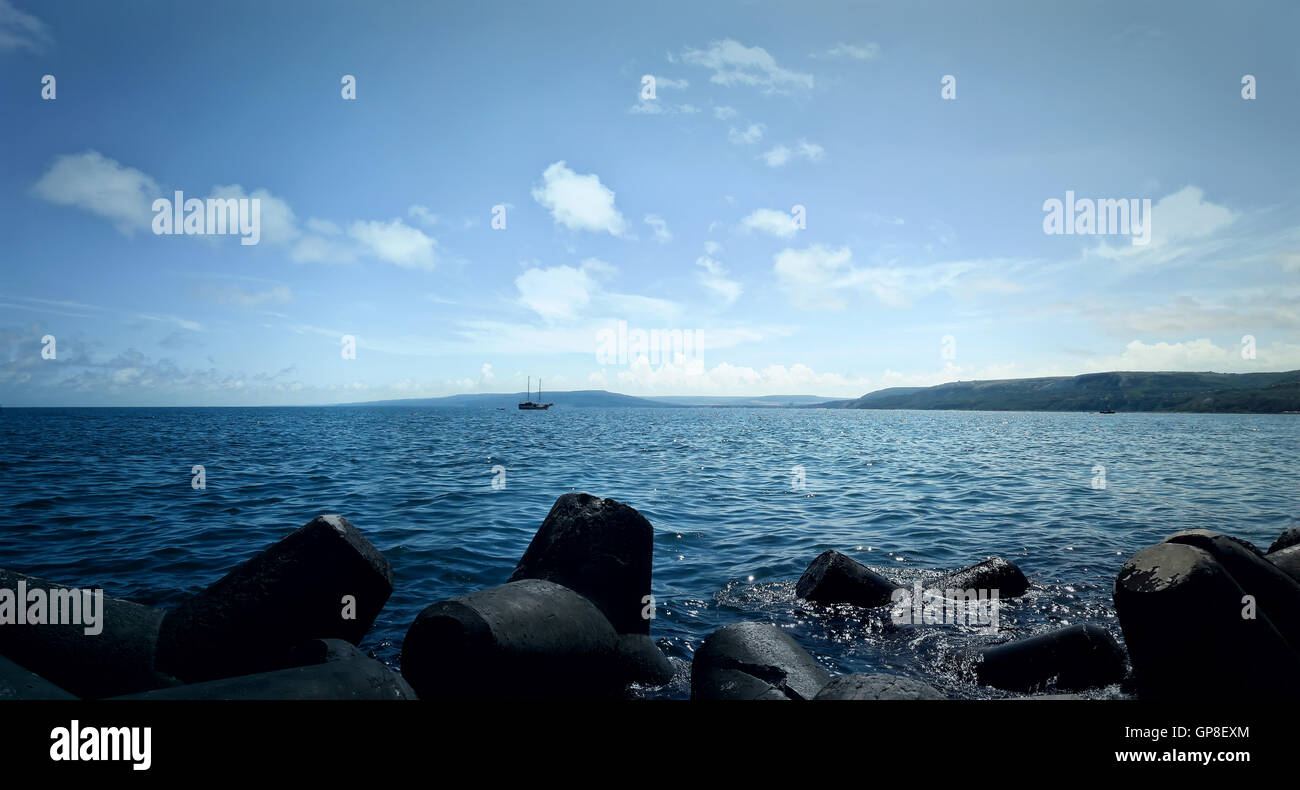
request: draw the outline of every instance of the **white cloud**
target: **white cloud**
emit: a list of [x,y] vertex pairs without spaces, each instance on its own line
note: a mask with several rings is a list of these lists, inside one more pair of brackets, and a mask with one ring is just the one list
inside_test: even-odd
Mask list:
[[729,306],[737,300],[743,291],[742,285],[737,281],[729,278],[726,268],[719,262],[708,255],[697,258],[695,264],[705,270],[696,274],[700,283],[719,297],[725,306]]
[[305,235],[296,244],[290,254],[292,260],[299,263],[331,263],[342,264],[355,262],[356,252],[353,245],[337,236],[342,231],[335,226],[335,232],[327,235]]
[[293,292],[287,285],[275,285],[265,290],[249,291],[236,286],[221,288],[211,285],[206,285],[202,291],[203,297],[211,301],[221,304],[230,304],[242,307],[254,307],[276,303],[286,303],[293,300]]
[[784,145],[777,145],[760,155],[766,165],[774,168],[783,166],[796,157],[801,158],[813,163],[821,161],[826,156],[823,146],[800,139],[793,150]]
[[15,8],[9,0],[0,0],[0,52],[25,49],[38,54],[44,52],[51,39],[47,26],[40,20]]
[[1300,344],[1277,343],[1257,346],[1255,359],[1242,359],[1240,345],[1219,346],[1206,337],[1187,341],[1146,343],[1139,340],[1130,341],[1119,355],[1089,359],[1085,364],[1086,369],[1096,372],[1121,370],[1138,371],[1185,371],[1244,372],[1277,371],[1300,369]]
[[419,222],[426,227],[433,227],[439,224],[440,220],[439,216],[431,212],[426,206],[415,204],[408,208],[408,216],[415,218]]
[[516,278],[515,284],[520,294],[519,302],[547,320],[573,319],[579,310],[589,304],[593,293],[599,290],[599,285],[586,271],[568,266],[529,269]]
[[818,244],[803,250],[786,249],[774,255],[774,272],[795,305],[808,310],[821,309],[842,310],[846,305],[842,292],[835,286],[851,271],[852,254],[850,248],[830,249]]
[[811,90],[814,85],[813,75],[796,72],[780,67],[769,53],[761,47],[747,47],[732,39],[711,42],[706,50],[687,49],[682,55],[683,62],[713,70],[710,81],[723,86],[746,85],[762,89],[766,93],[787,93],[793,90]]
[[978,263],[961,261],[909,267],[896,266],[856,267],[852,265],[852,251],[847,247],[833,249],[817,244],[804,249],[784,249],[774,256],[774,272],[795,306],[808,310],[842,310],[848,305],[848,296],[859,292],[869,294],[881,303],[892,308],[906,307],[918,299],[940,290],[954,288],[962,276],[981,267]]
[[[1201,243],[1233,224],[1241,216],[1229,208],[1205,200],[1203,190],[1195,186],[1187,186],[1156,201],[1151,207],[1150,216],[1145,218],[1150,224],[1150,242],[1144,245],[1134,245],[1126,236],[1117,239],[1103,237],[1099,244],[1087,254],[1109,259],[1127,259],[1138,265],[1156,265],[1174,260],[1196,249],[1190,242]],[[1199,251],[1211,249],[1203,247]]]
[[755,230],[781,238],[793,238],[798,230],[791,215],[777,210],[762,208],[756,210],[742,219],[741,225],[746,231]]
[[602,309],[609,314],[624,316],[643,316],[672,321],[676,319],[680,313],[680,307],[674,302],[664,299],[633,294],[603,292],[599,295]]
[[612,384],[618,391],[633,394],[714,395],[819,395],[827,397],[857,397],[870,389],[871,383],[868,379],[832,373],[819,373],[806,364],[798,363],[788,366],[776,364],[758,368],[735,365],[725,362],[708,367],[702,358],[679,359],[653,367],[645,357],[640,357],[615,373],[612,382],[603,376],[592,381],[608,388]]
[[789,148],[783,145],[777,145],[759,156],[767,166],[774,168],[783,166],[790,160],[791,152]]
[[852,44],[840,43],[820,53],[813,53],[809,57],[820,58],[863,60],[872,60],[878,57],[880,53],[880,46],[873,42],[866,42],[862,44]]
[[730,128],[728,134],[729,142],[736,145],[747,145],[754,144],[760,141],[763,135],[764,129],[764,124],[753,123],[749,125],[745,130],[741,131],[734,127]]
[[672,114],[694,114],[700,112],[699,108],[688,103],[682,104],[665,103],[657,99],[642,99],[628,109],[628,113],[649,115]]
[[714,115],[717,120],[727,120],[736,116],[737,112],[733,107],[727,106],[716,106],[714,109]]
[[250,198],[259,200],[259,216],[261,240],[273,244],[290,244],[301,235],[294,212],[287,202],[273,195],[266,188],[260,188],[249,194],[238,184],[213,186],[210,197],[222,199],[237,199]]
[[547,167],[543,174],[543,183],[532,190],[532,196],[541,205],[549,210],[555,222],[573,230],[584,230],[594,232],[607,232],[615,236],[622,236],[627,230],[626,221],[615,205],[615,193],[601,183],[599,177],[594,174],[581,175],[568,168],[564,161],[558,161]]
[[92,150],[59,156],[32,189],[35,195],[51,203],[80,208],[110,220],[121,233],[129,235],[138,230],[148,230],[153,217],[152,204],[155,199],[163,197],[161,188],[152,178],[135,168],[127,167]]
[[519,293],[518,303],[532,310],[548,322],[572,321],[587,313],[609,316],[617,316],[625,320],[652,318],[675,320],[680,313],[680,307],[672,301],[643,295],[621,293],[605,290],[600,281],[612,278],[617,272],[616,268],[596,258],[588,258],[583,260],[577,268],[566,265],[548,268],[536,267],[527,270],[516,278],[515,283]]
[[200,323],[169,314],[162,314],[140,313],[135,316],[140,319],[159,322],[170,323],[187,330],[192,331],[204,331]]
[[654,239],[661,244],[667,243],[673,239],[673,235],[669,230],[666,221],[657,215],[649,214],[644,217],[644,222],[653,229]]
[[403,268],[432,270],[436,265],[438,260],[436,248],[438,242],[419,230],[406,225],[398,218],[385,223],[381,221],[356,221],[349,228],[349,235],[370,255]]
[[823,146],[800,139],[797,144],[796,149],[796,154],[810,162],[816,162],[820,161],[824,158],[825,152]]

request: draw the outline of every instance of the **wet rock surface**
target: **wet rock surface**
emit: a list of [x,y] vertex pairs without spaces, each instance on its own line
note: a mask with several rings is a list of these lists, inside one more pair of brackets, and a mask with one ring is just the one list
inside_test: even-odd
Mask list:
[[[1252,699],[1297,698],[1300,656],[1280,631],[1263,605],[1248,613],[1242,586],[1209,549],[1185,542],[1164,542],[1139,551],[1125,563],[1115,581],[1114,600],[1134,674],[1134,685],[1140,697],[1163,699],[1195,697],[1211,699]],[[1220,542],[1212,546],[1222,554],[1230,550],[1235,562],[1242,562],[1242,548],[1233,552]]]
[[341,515],[321,515],[239,566],[168,613],[159,633],[157,659],[159,669],[191,683],[266,670],[283,661],[283,654],[299,643],[315,638],[337,638],[356,644],[367,632],[393,590],[392,568],[382,554]]
[[604,499],[583,493],[571,493],[558,498],[508,580],[540,579],[560,584],[586,597],[600,609],[618,633],[649,634],[649,620],[642,615],[651,592],[654,533],[652,525],[635,509],[613,499]]
[[1024,573],[1015,563],[1000,557],[993,557],[977,564],[960,569],[927,586],[935,589],[978,590],[997,590],[999,598],[1009,598],[1023,595],[1030,586]]
[[976,654],[973,669],[980,682],[999,689],[1026,692],[1052,687],[1065,691],[1076,691],[1118,683],[1124,678],[1126,666],[1124,652],[1110,633],[1102,627],[1088,624],[1071,626],[979,650]]
[[[81,698],[99,698],[163,687],[176,681],[155,670],[155,652],[164,611],[102,595],[102,610],[97,613],[99,633],[87,633],[86,624],[62,623],[53,625],[51,616],[45,624],[0,624],[0,654],[33,671],[54,684]],[[55,593],[79,596],[83,619],[90,613],[84,606],[89,588],[73,588],[21,573],[0,569],[0,589],[18,592],[40,589],[47,600],[54,600]]]
[[402,648],[402,673],[419,694],[426,699],[529,699],[596,698],[612,696],[622,684],[616,655],[618,636],[604,614],[583,596],[563,586],[543,580],[525,579],[434,604],[422,611],[408,631]]
[[847,556],[835,550],[827,550],[815,558],[796,583],[796,595],[809,601],[826,604],[846,603],[865,608],[872,608],[886,605],[891,602],[893,593],[899,586]]
[[812,700],[830,680],[830,674],[790,636],[775,626],[757,623],[740,623],[728,626],[711,634],[695,653],[691,675],[692,699],[707,700],[779,699]]
[[304,666],[179,686],[120,697],[116,699],[157,700],[383,700],[396,701],[417,699],[415,693],[403,678],[378,661],[367,658],[349,658]]
[[816,696],[815,700],[940,700],[945,699],[943,694],[930,685],[915,679],[895,675],[862,673],[837,677],[830,681]]

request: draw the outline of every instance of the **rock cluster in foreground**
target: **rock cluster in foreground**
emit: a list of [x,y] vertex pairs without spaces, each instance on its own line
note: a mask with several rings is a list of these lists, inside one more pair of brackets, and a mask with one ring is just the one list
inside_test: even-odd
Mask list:
[[[1246,542],[1203,529],[1173,534],[1163,542],[1139,551],[1124,564],[1114,584],[1114,602],[1132,663],[1135,685],[1140,697],[1163,699],[1195,697],[1214,699],[1300,699],[1300,584],[1294,571],[1294,546],[1265,553]],[[1273,546],[1287,545],[1288,532]]]
[[[660,686],[674,679],[674,666],[650,638],[653,526],[631,506],[581,492],[558,498],[505,584],[430,604],[411,623],[401,649],[401,675],[356,649],[393,592],[393,571],[384,556],[342,516],[321,515],[240,565],[221,579],[167,611],[104,597],[100,633],[88,635],[82,625],[0,626],[0,699],[540,699],[608,699],[626,697],[630,685]],[[1265,553],[1248,542],[1206,530],[1181,531],[1127,559],[1114,584],[1114,602],[1127,651],[1100,625],[1073,625],[1007,640],[952,656],[976,683],[1033,699],[1077,698],[1077,692],[1118,684],[1142,698],[1300,699],[1300,532],[1291,527]],[[785,630],[771,623],[741,622],[713,631],[696,650],[689,672],[692,700],[938,700],[945,694],[913,676],[865,673],[834,676]],[[813,607],[895,608],[913,592],[834,549],[816,556],[795,585],[796,594]],[[1016,563],[995,556],[948,574],[928,586],[946,603],[973,590],[996,592],[999,602],[1023,596],[1032,586]],[[69,587],[0,568],[0,589],[41,589],[52,595]]]
[[[380,552],[340,515],[323,515],[304,525],[171,610],[164,611],[104,596],[100,634],[87,634],[82,624],[0,626],[0,696],[31,699],[71,698],[208,699],[415,699],[415,694],[402,677],[355,648],[393,591],[392,568]],[[55,591],[69,588],[37,578],[0,569],[0,588]]]

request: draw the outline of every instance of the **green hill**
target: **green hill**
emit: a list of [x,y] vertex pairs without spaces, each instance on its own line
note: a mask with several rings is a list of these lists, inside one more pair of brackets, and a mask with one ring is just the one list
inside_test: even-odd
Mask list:
[[990,410],[1073,411],[1142,411],[1272,413],[1300,410],[1300,371],[1285,372],[1244,374],[1163,372],[1113,372],[1063,377],[957,382],[922,388],[889,388],[870,393],[855,400],[824,403],[829,408]]

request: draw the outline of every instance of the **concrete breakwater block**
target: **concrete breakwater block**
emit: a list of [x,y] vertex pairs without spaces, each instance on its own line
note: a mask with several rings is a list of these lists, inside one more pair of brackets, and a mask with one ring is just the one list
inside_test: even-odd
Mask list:
[[618,634],[616,641],[616,660],[625,679],[629,682],[635,682],[651,686],[660,686],[672,680],[674,673],[673,665],[660,649],[648,636],[639,634]]
[[649,634],[649,620],[641,616],[646,603],[643,599],[650,595],[653,554],[653,527],[636,509],[612,499],[604,499],[583,493],[569,493],[557,499],[508,580],[539,579],[562,585],[586,597],[601,610],[618,633]]
[[673,666],[649,638],[649,619],[645,614],[650,603],[654,540],[653,526],[637,510],[621,502],[584,493],[570,493],[558,497],[508,580],[540,579],[562,585],[589,599],[603,613],[618,634],[627,635],[619,643],[640,682],[658,685],[672,679]]
[[35,673],[31,672],[7,658],[0,657],[0,702],[7,700],[73,700],[78,698]]
[[982,562],[955,571],[942,579],[926,586],[933,589],[982,590],[997,590],[1000,599],[1023,595],[1030,587],[1025,575],[1015,563],[1000,557],[993,557]]
[[786,700],[793,699],[812,700],[831,680],[830,674],[788,634],[773,625],[748,622],[730,625],[712,633],[694,654],[691,671],[692,700]]
[[1288,526],[1282,533],[1270,546],[1267,553],[1271,554],[1300,544],[1300,526]]
[[1267,558],[1273,565],[1286,574],[1292,579],[1300,583],[1300,544],[1268,553]]
[[[25,613],[22,625],[15,621],[16,611],[5,611],[6,605],[0,601],[0,617],[6,624],[0,625],[0,654],[80,698],[99,698],[163,687],[175,681],[155,671],[155,651],[164,611],[100,594],[87,595],[91,588],[72,588],[32,576],[0,569],[0,589],[13,595],[12,605],[28,612],[37,599],[45,601],[44,623],[32,623]],[[98,633],[87,633],[87,622],[92,614],[97,620]],[[80,610],[80,623],[66,622],[76,615],[72,598]],[[21,590],[27,601],[16,600]],[[52,624],[57,610],[60,624]]]
[[847,556],[835,550],[827,550],[814,559],[798,580],[795,593],[805,600],[826,604],[846,603],[865,608],[871,608],[888,605],[894,592],[899,586]]
[[419,614],[404,637],[401,658],[402,674],[423,699],[545,699],[614,697],[627,681],[617,654],[617,634],[603,613],[590,600],[560,584],[529,578],[430,605]]
[[418,697],[402,677],[377,660],[366,658],[349,658],[311,665],[179,686],[120,697],[115,699],[156,700],[413,700]]
[[946,698],[942,693],[928,684],[918,680],[897,675],[860,673],[837,677],[831,680],[816,696],[815,700],[941,700]]
[[287,656],[288,662],[287,667],[305,666],[343,660],[364,660],[370,658],[353,644],[340,639],[314,639],[291,648]]
[[975,674],[981,683],[997,688],[1014,691],[1030,691],[1050,685],[1065,691],[1075,691],[1122,682],[1125,672],[1125,657],[1122,649],[1106,629],[1095,624],[1069,626],[1008,643],[979,649],[976,653]]
[[1209,551],[1187,543],[1165,542],[1143,549],[1126,561],[1115,580],[1114,601],[1133,669],[1136,692],[1143,698],[1185,699],[1189,694],[1208,699],[1292,699],[1300,697],[1300,656],[1281,634],[1262,606],[1247,618],[1242,587]]
[[392,568],[384,556],[342,516],[323,514],[244,563],[167,614],[159,633],[157,667],[186,681],[193,682],[253,673],[283,664],[283,654],[293,646],[313,638],[338,638],[356,644],[367,632],[393,590]]
[[1187,530],[1169,536],[1164,542],[1195,546],[1207,552],[1227,571],[1246,594],[1254,597],[1259,608],[1266,613],[1273,624],[1294,649],[1300,650],[1300,585],[1248,542],[1207,530]]

